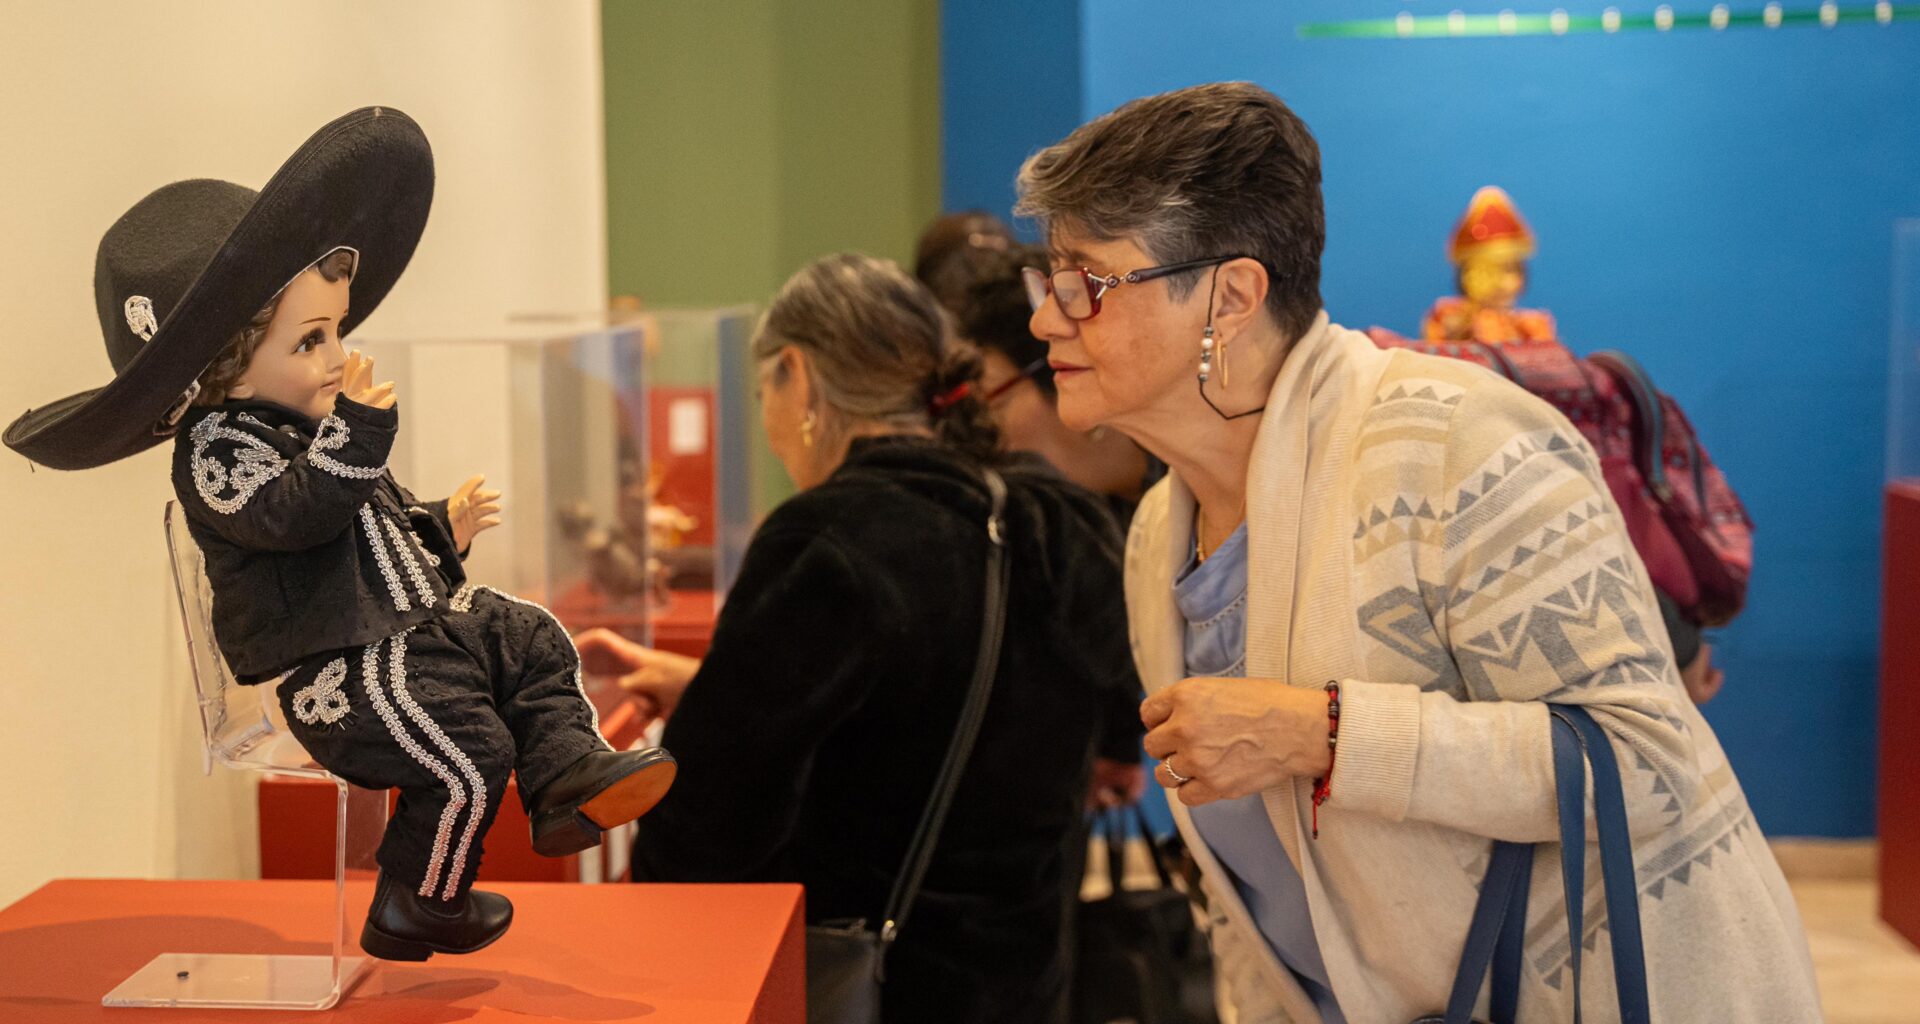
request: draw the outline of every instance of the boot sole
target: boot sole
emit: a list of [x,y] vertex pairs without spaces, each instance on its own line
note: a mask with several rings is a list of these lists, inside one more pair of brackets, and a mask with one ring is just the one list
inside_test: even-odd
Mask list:
[[564,857],[598,845],[604,831],[637,819],[653,808],[669,790],[677,774],[677,764],[665,751],[656,749],[656,756],[635,762],[629,772],[574,806],[556,809],[543,815],[531,824],[534,850],[543,856]]
[[[361,949],[369,955],[382,960],[408,962],[426,962],[435,952],[453,955],[461,955],[479,951],[496,942],[509,929],[505,926],[484,941],[467,948],[454,948],[417,940],[397,938],[378,929],[369,921],[364,925],[360,941]],[[512,924],[510,917],[506,925]]]

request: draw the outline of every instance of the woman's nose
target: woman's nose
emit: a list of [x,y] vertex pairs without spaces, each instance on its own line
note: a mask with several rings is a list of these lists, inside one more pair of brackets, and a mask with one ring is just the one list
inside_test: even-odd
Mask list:
[[1035,338],[1046,341],[1062,340],[1074,336],[1078,330],[1077,322],[1066,316],[1061,309],[1057,299],[1050,295],[1030,316],[1029,329]]

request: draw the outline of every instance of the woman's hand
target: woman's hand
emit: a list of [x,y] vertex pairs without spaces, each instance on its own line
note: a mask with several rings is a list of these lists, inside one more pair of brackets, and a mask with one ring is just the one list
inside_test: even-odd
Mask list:
[[476,534],[501,524],[500,492],[496,490],[483,490],[484,475],[475,475],[464,482],[448,500],[447,514],[453,530],[456,550],[465,555]]
[[663,719],[670,717],[701,663],[699,659],[645,647],[605,628],[594,628],[574,638],[585,672],[596,675],[619,675],[619,685],[652,714]]
[[1110,810],[1131,805],[1142,797],[1145,787],[1145,773],[1143,765],[1137,761],[1118,761],[1096,756],[1093,763],[1086,801],[1086,809],[1090,811]]
[[1148,697],[1141,706],[1142,719],[1149,730],[1144,742],[1147,753],[1161,761],[1154,777],[1189,806],[1242,797],[1274,787],[1294,777],[1318,777],[1331,768],[1327,695],[1319,689],[1302,689],[1274,679],[1188,678]]

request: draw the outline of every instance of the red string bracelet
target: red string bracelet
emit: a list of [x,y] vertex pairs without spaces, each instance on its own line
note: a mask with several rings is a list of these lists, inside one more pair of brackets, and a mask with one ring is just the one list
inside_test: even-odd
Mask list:
[[1326,775],[1315,779],[1312,797],[1312,837],[1317,840],[1319,832],[1318,825],[1318,809],[1330,798],[1332,767],[1331,758],[1337,751],[1337,741],[1340,713],[1340,691],[1338,681],[1329,681],[1324,688],[1328,698],[1328,722],[1329,726],[1328,745],[1330,753],[1330,763]]

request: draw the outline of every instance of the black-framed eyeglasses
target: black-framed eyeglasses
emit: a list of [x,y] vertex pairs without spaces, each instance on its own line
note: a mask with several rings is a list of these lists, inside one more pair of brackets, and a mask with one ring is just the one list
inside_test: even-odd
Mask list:
[[990,405],[1022,382],[1033,379],[1048,366],[1048,361],[1042,357],[1027,364],[1006,380],[996,385],[984,395],[982,400],[984,404]]
[[1049,272],[1035,268],[1022,268],[1022,278],[1031,306],[1037,312],[1052,294],[1063,314],[1081,322],[1099,314],[1103,293],[1125,284],[1139,283],[1247,257],[1231,255],[1195,260],[1103,276],[1096,275],[1084,267],[1070,268]]

